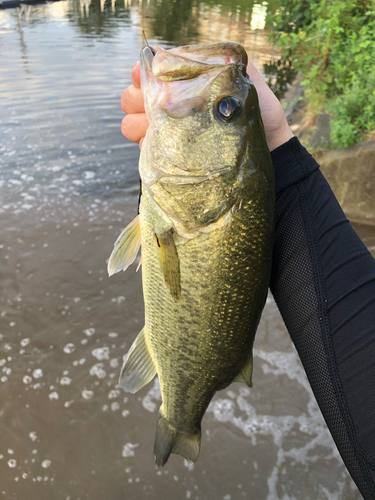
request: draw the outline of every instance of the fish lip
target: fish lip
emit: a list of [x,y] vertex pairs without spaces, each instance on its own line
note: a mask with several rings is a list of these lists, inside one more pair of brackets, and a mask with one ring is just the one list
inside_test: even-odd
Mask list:
[[147,45],[141,50],[140,56],[141,60],[141,64],[149,71],[152,71],[152,63],[155,53],[152,48]]

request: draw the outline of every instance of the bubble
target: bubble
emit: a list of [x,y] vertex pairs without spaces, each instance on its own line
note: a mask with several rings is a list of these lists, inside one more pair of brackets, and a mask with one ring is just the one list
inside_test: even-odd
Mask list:
[[108,336],[112,338],[117,338],[118,336],[119,335],[115,332],[112,332],[108,333]]
[[14,451],[12,449],[9,449],[7,450],[8,454],[12,454],[10,455],[14,454]]
[[32,377],[31,377],[27,375],[25,375],[22,380],[24,380],[22,381],[26,384],[30,384],[32,380]]
[[60,379],[60,384],[63,385],[70,385],[70,384],[72,380],[68,377],[65,376]]
[[95,333],[95,329],[93,328],[87,328],[89,329],[85,329],[84,332],[87,336],[93,336]]
[[114,399],[118,397],[121,393],[120,390],[116,389],[114,389],[110,391],[108,395],[108,399]]
[[124,301],[126,300],[124,296],[120,296],[116,298],[112,298],[111,301],[115,303],[120,304]]
[[37,435],[35,431],[33,431],[29,433],[29,436],[32,441],[35,441],[37,439]]
[[128,410],[124,410],[123,409],[122,414],[123,417],[127,417],[128,416],[130,412]]
[[114,358],[110,360],[110,366],[113,368],[117,368],[119,366],[119,362],[117,358]]
[[47,468],[51,465],[51,461],[47,459],[45,460],[41,463],[41,465],[43,468]]
[[4,366],[6,363],[6,359],[0,359],[0,367]]
[[73,403],[75,401],[71,400],[68,400],[70,401],[66,401],[64,404],[65,409],[66,408],[70,407]]
[[43,377],[43,373],[42,369],[38,368],[39,369],[35,369],[32,374],[35,379],[41,378]]
[[102,379],[106,377],[106,373],[104,369],[103,368],[103,363],[97,363],[97,364],[92,366],[89,372],[91,376],[96,376],[100,379]]
[[55,391],[53,392],[51,392],[48,397],[50,397],[48,398],[52,401],[53,400],[58,400],[59,398],[59,396],[57,392]]
[[138,442],[137,444],[128,443],[123,446],[122,455],[124,457],[128,457],[135,456],[134,449],[135,448],[139,446]]
[[72,343],[68,343],[63,349],[64,352],[68,354],[73,353],[75,349],[75,345]]
[[100,360],[104,360],[109,359],[109,348],[107,347],[101,347],[97,348],[92,351],[92,354],[96,359]]
[[184,458],[184,462],[183,463],[186,468],[190,471],[194,470],[195,467],[194,464],[185,459]]
[[108,411],[109,408],[108,405],[103,405],[102,410],[103,412]]
[[8,381],[8,377],[6,376],[2,376],[0,379],[1,382],[4,383]]
[[82,397],[87,400],[92,398],[94,394],[94,392],[90,390],[83,390],[82,393]]
[[113,402],[111,405],[111,409],[112,411],[116,411],[120,409],[120,404],[117,402]]
[[9,467],[11,468],[15,468],[17,464],[16,460],[14,459],[9,459],[8,462],[7,461]]

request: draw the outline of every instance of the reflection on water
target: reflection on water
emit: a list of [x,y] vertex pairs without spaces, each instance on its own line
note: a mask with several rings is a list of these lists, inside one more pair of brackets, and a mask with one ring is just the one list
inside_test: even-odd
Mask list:
[[[268,44],[264,25],[265,3],[244,0],[200,1],[63,0],[55,3],[31,6],[0,12],[0,373],[0,493],[6,500],[98,500],[179,499],[216,500],[313,498],[339,500],[359,499],[326,428],[272,298],[268,300],[256,341],[253,390],[236,383],[216,396],[204,419],[201,457],[195,467],[175,455],[162,470],[155,469],[152,452],[160,395],[156,381],[134,396],[121,392],[116,384],[122,358],[143,325],[143,304],[140,277],[133,268],[110,279],[106,277],[106,262],[118,233],[134,216],[137,210],[139,149],[121,136],[120,91],[130,83],[131,69],[142,47],[142,28],[150,39],[166,46],[196,42],[206,43],[230,39],[243,43],[261,71],[263,62],[278,58]],[[369,248],[374,248],[374,236],[364,233]]]

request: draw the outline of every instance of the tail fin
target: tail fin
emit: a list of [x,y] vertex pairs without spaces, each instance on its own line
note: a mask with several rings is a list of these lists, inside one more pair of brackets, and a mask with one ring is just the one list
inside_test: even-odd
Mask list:
[[159,414],[154,449],[154,457],[155,463],[159,466],[164,466],[168,459],[171,453],[179,454],[191,462],[195,462],[199,456],[201,436],[201,432],[200,428],[195,434],[187,434],[180,432],[173,428],[161,414]]

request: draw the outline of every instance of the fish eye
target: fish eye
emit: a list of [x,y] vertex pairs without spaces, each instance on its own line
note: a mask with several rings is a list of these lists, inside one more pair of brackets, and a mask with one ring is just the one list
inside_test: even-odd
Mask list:
[[239,100],[235,97],[231,96],[227,96],[222,98],[221,98],[217,104],[217,112],[220,118],[225,122],[231,121],[239,116],[241,109],[241,104]]

